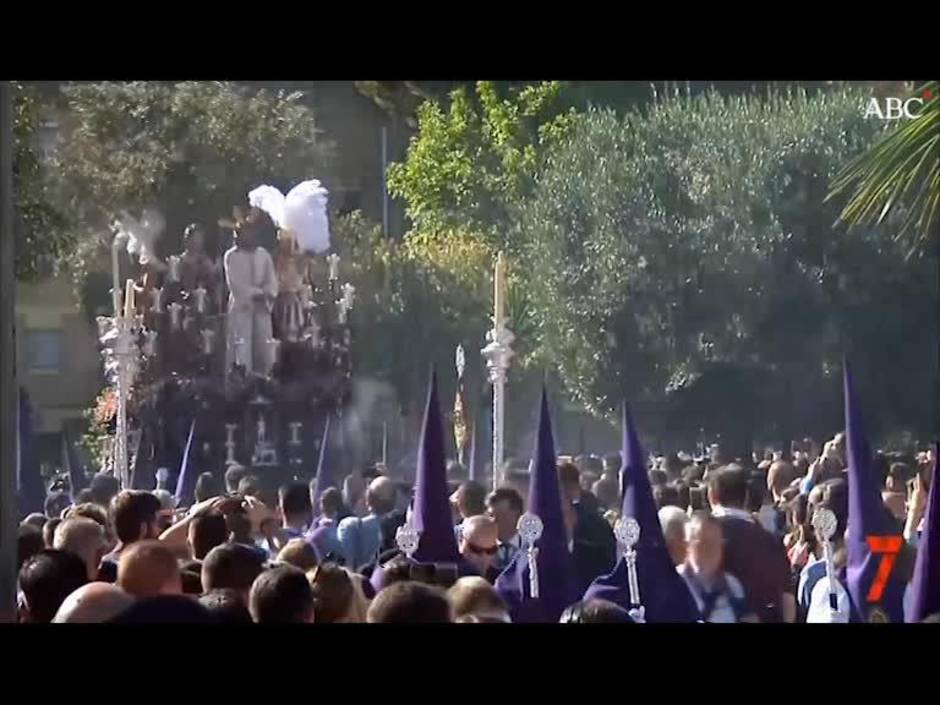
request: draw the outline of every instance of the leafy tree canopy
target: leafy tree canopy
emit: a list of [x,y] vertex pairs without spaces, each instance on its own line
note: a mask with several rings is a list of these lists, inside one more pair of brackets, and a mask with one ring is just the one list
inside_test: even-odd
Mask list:
[[[606,110],[580,115],[546,161],[533,197],[520,204],[518,237],[524,244],[524,269],[530,273],[531,302],[545,356],[555,362],[569,392],[598,415],[612,412],[621,396],[660,403],[692,387],[715,366],[757,367],[781,379],[818,383],[846,349],[874,358],[857,325],[871,317],[870,298],[903,282],[905,290],[919,280],[924,296],[930,292],[930,277],[903,269],[903,258],[888,236],[873,232],[847,241],[844,232],[832,230],[839,206],[824,203],[830,177],[874,140],[881,125],[863,118],[864,96],[858,91],[840,91],[808,96],[800,92],[759,97],[672,97],[657,103],[647,113],[628,113],[623,119]],[[890,311],[905,331],[915,325],[897,303]],[[900,352],[901,340],[890,341]]]

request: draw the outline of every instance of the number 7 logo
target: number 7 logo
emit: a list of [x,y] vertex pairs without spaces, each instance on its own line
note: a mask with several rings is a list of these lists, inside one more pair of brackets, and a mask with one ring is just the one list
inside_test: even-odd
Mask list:
[[897,558],[903,544],[903,538],[899,536],[867,536],[866,541],[871,552],[882,556],[874,579],[868,592],[867,599],[868,603],[879,602],[882,598],[883,594]]

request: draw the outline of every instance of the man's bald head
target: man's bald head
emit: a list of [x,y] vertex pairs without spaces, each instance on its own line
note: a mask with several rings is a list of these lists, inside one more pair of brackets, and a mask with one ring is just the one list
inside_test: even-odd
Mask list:
[[767,474],[767,486],[776,500],[782,496],[783,491],[792,484],[794,480],[798,477],[798,473],[794,466],[786,461],[780,460],[772,463]]
[[462,530],[459,545],[460,553],[484,575],[494,566],[498,544],[498,528],[496,522],[490,517],[486,515],[478,515],[465,519],[462,523]]
[[474,542],[480,542],[480,545],[486,545],[495,544],[498,539],[498,532],[496,522],[490,517],[482,514],[467,518],[462,523],[462,529],[463,537]]
[[386,514],[394,509],[397,489],[395,482],[386,476],[381,476],[374,479],[369,485],[366,494],[366,499],[369,509],[378,515]]
[[63,520],[56,528],[53,539],[53,548],[75,554],[84,561],[88,570],[88,579],[93,581],[96,577],[100,561],[105,552],[105,537],[103,528],[95,521],[86,517],[77,516]]
[[182,584],[180,570],[175,556],[172,551],[160,542],[155,540],[147,540],[134,543],[123,552],[119,561],[117,583],[125,591],[138,598],[182,594]]
[[77,589],[66,598],[55,615],[52,623],[103,623],[118,615],[133,604],[134,598],[113,584],[101,582],[91,582]]

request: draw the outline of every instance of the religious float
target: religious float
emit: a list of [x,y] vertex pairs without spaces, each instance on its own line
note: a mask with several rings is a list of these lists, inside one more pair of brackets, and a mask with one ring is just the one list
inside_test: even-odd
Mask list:
[[[146,211],[139,220],[125,214],[115,221],[112,254],[114,316],[98,318],[99,336],[113,415],[105,466],[126,487],[153,489],[158,469],[180,501],[191,502],[191,485],[199,473],[209,471],[219,477],[233,462],[250,468],[270,488],[292,478],[307,479],[314,471],[328,416],[341,416],[350,398],[352,373],[350,351],[353,338],[349,314],[355,302],[355,287],[341,281],[340,257],[331,253],[326,206],[327,192],[316,179],[296,185],[286,196],[272,186],[260,186],[249,193],[249,210],[235,209],[233,218],[217,223],[233,246],[215,261],[204,251],[205,231],[198,223],[188,226],[183,236],[184,252],[160,260],[154,248],[164,226],[158,213]],[[274,255],[258,245],[258,231],[273,224],[278,234]],[[139,273],[121,282],[121,260],[127,252],[135,258]],[[313,263],[319,255],[321,275],[317,277]]]

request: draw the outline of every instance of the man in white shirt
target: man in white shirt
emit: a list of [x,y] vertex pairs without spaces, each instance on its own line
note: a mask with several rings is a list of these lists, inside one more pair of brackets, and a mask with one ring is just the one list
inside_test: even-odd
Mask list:
[[687,554],[686,528],[689,518],[685,511],[676,506],[664,506],[657,511],[667,549],[675,566],[680,566],[685,562]]
[[241,223],[236,231],[236,244],[224,254],[224,266],[226,282],[230,292],[227,322],[228,327],[227,368],[236,363],[242,365],[250,372],[267,376],[273,364],[273,355],[268,341],[273,337],[271,312],[279,289],[272,259],[267,250],[257,245],[257,221],[249,219]]

